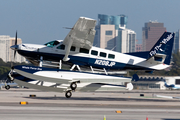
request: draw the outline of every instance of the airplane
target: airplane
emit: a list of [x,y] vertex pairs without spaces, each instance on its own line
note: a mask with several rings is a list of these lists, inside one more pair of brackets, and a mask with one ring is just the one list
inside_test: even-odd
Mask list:
[[[121,88],[131,90],[133,89],[132,80],[137,81],[139,77],[135,74],[132,79],[118,76],[109,75],[109,71],[128,70],[146,70],[150,71],[155,70],[161,70],[169,67],[170,63],[173,42],[175,33],[165,32],[153,47],[150,51],[143,52],[127,53],[121,53],[92,46],[94,38],[95,32],[94,27],[95,29],[96,20],[84,17],[80,17],[74,26],[64,40],[55,40],[47,43],[43,45],[29,44],[24,44],[24,43],[17,45],[17,31],[16,36],[15,45],[11,46],[14,51],[14,58],[17,52],[38,67],[32,66],[13,66],[11,71],[9,75],[10,79],[21,85],[27,86],[38,89],[45,90],[65,92],[65,97],[70,98],[72,94],[72,91],[78,90],[82,91],[86,89],[87,91],[92,90],[109,90],[117,88],[119,89]],[[44,65],[43,61],[49,61],[59,63],[59,69],[47,68],[41,67]],[[71,69],[67,71],[61,69],[62,64],[66,64],[71,65]],[[81,69],[83,67],[89,67],[92,73],[88,72],[82,72]],[[102,69],[105,74],[96,74],[95,71],[97,69]],[[76,66],[79,72],[73,71]],[[6,86],[6,88],[10,88]]]
[[95,72],[96,69],[102,69],[105,74],[111,71],[134,70],[146,70],[144,71],[162,70],[170,66],[171,56],[174,39],[175,33],[168,32],[164,32],[164,33],[150,51],[141,52],[127,53],[121,53],[110,50],[94,47],[93,44],[95,33],[94,29],[96,24],[96,20],[84,17],[80,17],[74,26],[70,31],[64,40],[57,40],[51,41],[43,45],[31,44],[24,44],[24,43],[17,45],[17,41],[14,45],[10,48],[16,51],[23,56],[33,64],[41,67],[44,65],[43,61],[51,61],[51,63],[55,62],[59,64],[59,68],[61,69],[62,64],[66,64],[71,65],[70,71],[76,68],[80,71],[82,67],[89,67],[91,72]]
[[[135,81],[139,79],[135,76],[133,79],[130,77],[123,77],[110,75],[106,75],[102,74],[85,72],[74,71],[59,69],[40,67],[24,65],[20,65],[18,66],[14,66],[13,70],[9,75],[10,79],[12,80],[19,85],[44,91],[46,91],[65,92],[65,94],[66,98],[70,98],[72,96],[72,92],[75,91],[84,91],[82,92],[91,91],[111,91],[128,90],[132,90],[133,86],[131,82],[132,80]],[[7,84],[6,89],[8,88],[9,90],[10,86],[8,85]]]
[[180,85],[172,84],[168,85],[166,81],[164,79],[164,86],[172,90],[173,89],[180,89]]

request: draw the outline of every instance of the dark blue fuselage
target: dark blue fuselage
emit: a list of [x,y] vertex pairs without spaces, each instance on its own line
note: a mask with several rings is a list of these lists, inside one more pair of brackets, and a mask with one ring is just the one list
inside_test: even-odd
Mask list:
[[[127,64],[118,62],[96,58],[84,57],[79,56],[75,56],[69,55],[70,60],[67,62],[65,63],[71,64],[75,64],[81,66],[93,66],[91,67],[101,69],[105,68],[107,70],[153,70],[151,69],[134,65]],[[18,53],[28,59],[35,60],[39,60],[41,56],[43,56],[43,60],[58,62],[61,60],[63,60],[64,54],[45,53],[43,52],[30,51],[18,50]]]

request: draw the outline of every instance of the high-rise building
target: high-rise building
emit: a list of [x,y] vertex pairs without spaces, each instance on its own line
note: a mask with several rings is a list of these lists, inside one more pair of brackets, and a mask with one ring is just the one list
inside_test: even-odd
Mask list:
[[142,44],[138,44],[138,40],[136,40],[136,52],[141,52],[142,50]]
[[[16,56],[14,61],[14,52],[11,48],[10,50],[10,46],[14,45],[15,43],[15,38],[5,35],[0,35],[0,57],[4,62],[8,62],[13,61],[18,62],[22,63],[20,62],[25,62],[25,58],[21,56],[16,52]],[[17,44],[23,43],[21,42],[23,41],[19,38],[17,38]]]
[[135,32],[131,30],[126,28],[127,24],[127,16],[123,15],[116,16],[112,16],[100,14],[98,14],[98,24],[95,29],[96,29],[96,33],[94,41],[94,46],[107,49],[116,51],[124,53],[129,52],[135,52],[135,46],[136,34]]
[[160,23],[156,21],[151,21],[147,23],[145,23],[145,27],[142,28],[142,43],[143,51],[149,51],[154,45],[166,30],[165,26],[164,28],[164,23]]
[[173,53],[180,52],[180,30],[177,30],[179,31],[175,33],[175,36],[173,49]]

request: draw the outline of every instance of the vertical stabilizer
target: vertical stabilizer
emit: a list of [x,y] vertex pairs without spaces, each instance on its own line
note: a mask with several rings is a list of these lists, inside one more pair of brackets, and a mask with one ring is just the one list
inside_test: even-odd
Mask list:
[[174,40],[175,33],[168,32],[164,32],[164,33],[153,47],[150,51],[149,53],[149,57],[148,60],[152,58],[152,57],[154,57],[153,59],[156,61],[163,62],[165,64],[169,65],[170,63],[172,51]]

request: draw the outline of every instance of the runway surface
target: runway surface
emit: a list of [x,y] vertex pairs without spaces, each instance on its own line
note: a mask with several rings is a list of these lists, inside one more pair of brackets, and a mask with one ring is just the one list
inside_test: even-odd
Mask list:
[[[121,91],[119,92],[74,92],[71,99],[65,98],[64,93],[48,92],[42,92],[37,90],[29,89],[12,88],[8,91],[4,89],[0,90],[0,118],[8,120],[50,120],[104,120],[105,117],[108,120],[146,120],[148,117],[148,120],[180,120],[180,99],[176,99],[160,98],[154,97],[156,94],[165,96],[169,96],[180,97],[180,91],[172,91],[146,90]],[[20,101],[25,101],[29,103],[25,105],[19,105]],[[36,97],[31,97],[28,95],[36,95]],[[140,96],[141,93],[145,96]],[[117,111],[122,112],[117,114]]]

